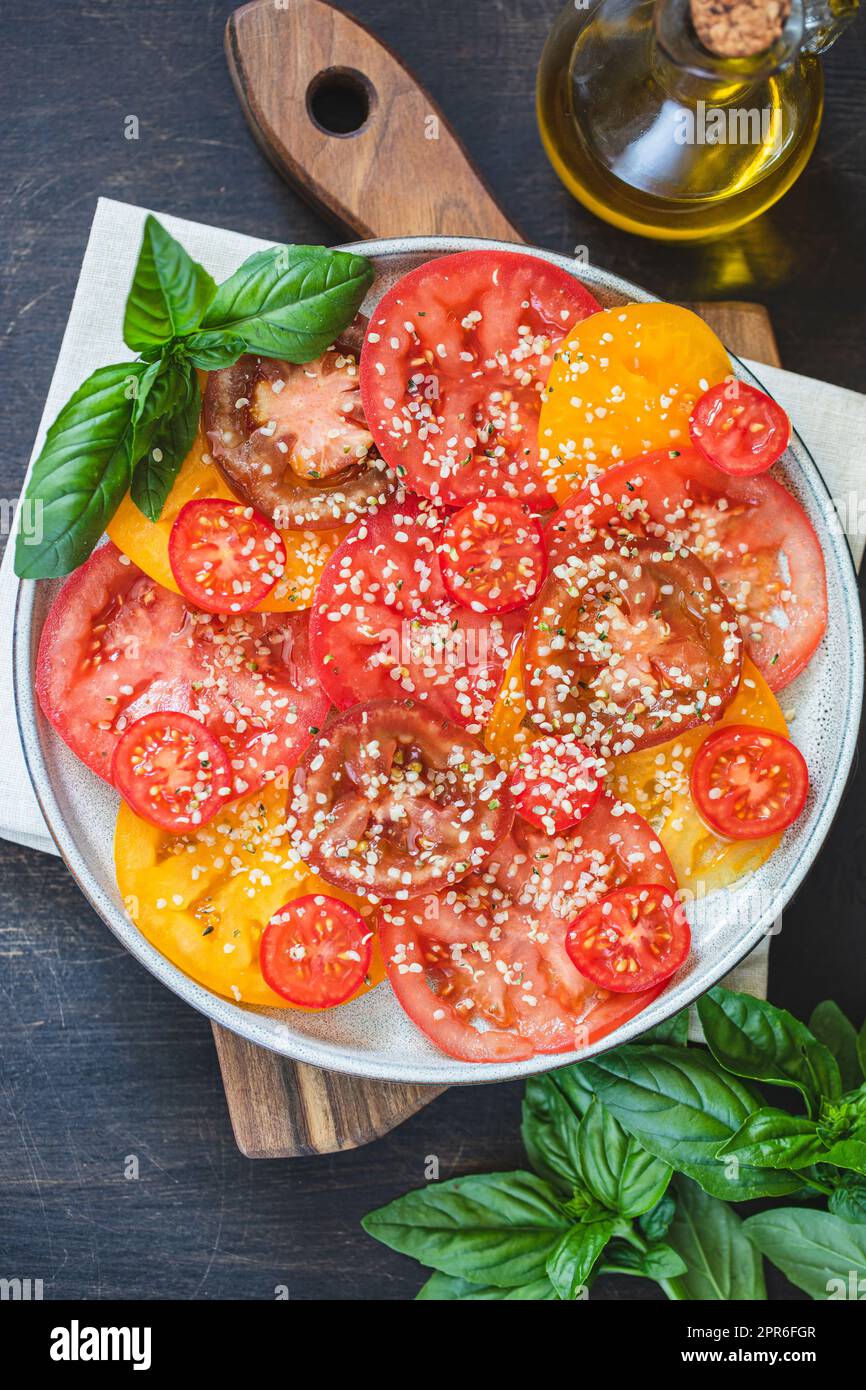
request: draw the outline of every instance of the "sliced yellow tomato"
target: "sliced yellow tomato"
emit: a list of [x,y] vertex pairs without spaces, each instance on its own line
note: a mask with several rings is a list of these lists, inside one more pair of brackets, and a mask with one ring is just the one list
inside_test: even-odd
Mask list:
[[[780,842],[780,835],[752,841],[724,841],[704,826],[690,794],[689,773],[697,748],[712,731],[724,724],[753,724],[787,734],[787,726],[777,700],[752,662],[746,658],[738,692],[718,724],[699,727],[668,743],[619,757],[612,761],[606,786],[619,799],[630,804],[653,826],[670,858],[682,888],[698,897],[730,884],[763,864]],[[540,735],[527,726],[522,674],[522,650],[519,646],[513,657],[485,735],[486,746],[503,766],[511,770],[520,751]]]
[[[274,782],[260,793],[228,806],[214,821],[190,834],[172,835],[139,818],[125,803],[121,805],[116,826],[114,849],[117,880],[128,914],[149,941],[198,983],[236,1002],[282,1008],[295,1007],[267,987],[259,966],[259,942],[269,920],[286,902],[306,894],[323,893],[351,904],[367,918],[371,913],[370,905],[325,883],[300,863],[286,841],[284,815],[285,789]],[[370,972],[360,995],[385,978],[378,944],[375,940]]]
[[759,840],[728,841],[717,836],[703,824],[690,794],[689,780],[691,767],[698,748],[714,729],[727,724],[757,725],[787,735],[787,724],[775,697],[753,663],[746,658],[739,690],[717,725],[699,727],[670,742],[614,759],[608,786],[622,800],[628,802],[653,825],[674,866],[681,887],[698,898],[727,885],[762,866],[782,839],[778,835]]
[[681,307],[660,303],[630,305],[601,311],[578,323],[557,351],[545,389],[539,424],[539,448],[541,469],[560,502],[564,502],[592,470],[606,469],[616,462],[653,450],[689,444],[688,421],[697,396],[732,372],[731,363],[719,339],[699,316]]
[[506,670],[505,677],[484,735],[484,741],[487,748],[502,766],[510,770],[515,763],[519,752],[541,735],[525,725],[527,710],[524,693],[523,670],[523,645],[519,641]]
[[[165,588],[179,593],[169,562],[168,539],[175,517],[186,503],[199,497],[237,500],[207,451],[207,440],[200,431],[180,470],[157,522],[152,522],[138,509],[128,493],[106,529],[115,545],[141,569]],[[317,582],[328,559],[347,532],[345,527],[326,531],[282,532],[287,554],[286,572],[260,607],[260,611],[287,611],[306,608],[311,605]]]

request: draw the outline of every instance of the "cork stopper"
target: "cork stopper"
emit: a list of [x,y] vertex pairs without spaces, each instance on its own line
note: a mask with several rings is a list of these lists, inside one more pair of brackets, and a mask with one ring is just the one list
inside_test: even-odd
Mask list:
[[720,57],[741,58],[754,56],[765,52],[780,36],[791,11],[791,0],[689,0],[692,20],[697,36],[706,49]]

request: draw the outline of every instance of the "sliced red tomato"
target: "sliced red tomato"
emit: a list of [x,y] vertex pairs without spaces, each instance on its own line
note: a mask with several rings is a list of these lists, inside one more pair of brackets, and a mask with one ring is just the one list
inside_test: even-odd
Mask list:
[[361,357],[361,391],[366,417],[379,450],[406,484],[423,495],[452,506],[494,497],[508,497],[542,510],[554,504],[538,465],[537,433],[542,394],[556,348],[574,323],[597,311],[601,306],[574,276],[536,256],[492,250],[463,252],[430,261],[407,274],[383,296],[371,318]]
[[183,596],[198,608],[213,613],[239,613],[249,610],[264,600],[285,572],[286,551],[282,538],[265,517],[250,507],[220,499],[205,499],[190,502],[183,507],[172,527],[169,540],[169,557],[173,575]]
[[722,475],[695,449],[660,451],[622,463],[581,490],[550,521],[546,534],[552,569],[577,548],[622,535],[645,535],[694,552],[712,572],[721,589],[737,613],[747,652],[773,690],[780,690],[804,669],[820,642],[827,624],[827,593],[824,561],[819,541],[805,512],[788,490],[768,476],[738,477]]
[[560,738],[538,739],[518,755],[510,786],[517,813],[531,823],[541,826],[551,835],[577,824],[594,808],[601,794],[606,768],[605,762],[572,736],[566,735]]
[[791,825],[803,812],[809,787],[808,769],[803,756],[792,742],[778,733],[762,728],[743,725],[728,725],[714,732],[702,744],[695,757],[691,773],[691,791],[701,817],[712,831],[723,837],[733,840],[762,838],[779,833]]
[[492,611],[503,612],[523,607],[537,595],[546,574],[546,551],[541,525],[520,504],[502,499],[474,502],[453,515],[444,529],[439,557],[442,576],[447,590],[456,601],[478,612]]
[[343,1003],[360,989],[370,967],[373,932],[358,912],[343,901],[325,894],[309,894],[287,902],[270,920],[261,938],[260,961],[263,978],[271,989],[291,1003],[305,1008],[326,1009]]
[[660,992],[660,983],[639,994],[615,996],[578,971],[564,947],[568,927],[580,911],[615,888],[650,881],[673,893],[677,884],[669,859],[648,823],[605,794],[593,810],[575,829],[553,838],[517,819],[484,868],[453,888],[382,908],[380,938],[386,968],[397,998],[415,1024],[448,1055],[475,1062],[521,1061],[537,1053],[557,1053],[585,1047],[643,1009]]
[[310,620],[311,649],[321,684],[335,705],[344,710],[361,701],[405,696],[479,734],[491,715],[521,621],[517,614],[478,614],[455,602],[443,585],[437,558],[448,516],[429,502],[409,497],[405,502],[394,502],[368,521],[360,523],[327,563],[318,588]]
[[790,420],[781,406],[765,393],[734,377],[711,387],[697,399],[689,424],[691,441],[710,463],[725,472],[736,475],[754,475],[766,471],[781,457],[788,445],[790,437]]
[[134,811],[157,826],[177,833],[206,823],[232,795],[232,776],[228,758],[223,748],[202,724],[188,714],[177,711],[160,711],[145,715],[130,725],[117,742],[112,759],[111,780],[124,799]]
[[663,549],[658,542],[628,539],[609,547],[603,542],[579,547],[554,568],[531,611],[524,641],[524,678],[526,699],[532,722],[546,733],[570,732],[600,752],[618,754],[660,743],[700,723],[717,721],[737,690],[742,664],[742,645],[736,617],[705,566],[689,552]]
[[232,774],[232,795],[242,795],[292,768],[315,732],[324,724],[329,702],[317,683],[309,655],[306,613],[262,613],[222,616],[194,611],[177,595],[162,588],[108,544],[98,549],[64,584],[44,624],[37,661],[36,689],[44,715],[77,756],[99,775],[109,780],[114,745],[133,722],[154,711],[180,711],[203,723],[229,757]]
[[566,950],[580,972],[603,988],[619,993],[642,992],[668,979],[687,959],[690,948],[690,932],[683,908],[669,888],[663,885],[639,884],[618,889],[585,908],[570,926],[566,938]]
[[482,744],[448,721],[394,700],[357,707],[329,724],[295,772],[289,799],[288,822],[294,845],[304,863],[311,865],[324,879],[350,891],[405,900],[419,891],[453,883],[483,864],[511,824],[513,808],[504,771]]
[[360,398],[356,352],[347,344],[338,345],[317,360],[301,365],[247,355],[232,366],[209,374],[203,402],[203,422],[212,454],[234,492],[284,530],[328,529],[342,523],[350,524],[374,510],[394,492],[396,480],[373,446],[373,438],[365,422]]

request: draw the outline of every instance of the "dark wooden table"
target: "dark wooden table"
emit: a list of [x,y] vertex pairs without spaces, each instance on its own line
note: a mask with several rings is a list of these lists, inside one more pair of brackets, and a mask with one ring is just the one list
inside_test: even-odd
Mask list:
[[[246,1161],[232,1144],[209,1024],[163,988],[125,953],[81,898],[60,861],[0,843],[0,1276],[43,1278],[47,1298],[270,1299],[280,1284],[296,1299],[411,1298],[421,1282],[416,1266],[366,1239],[357,1225],[363,1213],[424,1180],[426,1157],[437,1155],[442,1176],[520,1166],[519,1084],[452,1090],[381,1143],[341,1156],[268,1163]],[[335,237],[261,159],[235,101],[221,49],[227,0],[5,0],[0,21],[0,87],[4,136],[0,166],[3,259],[0,354],[3,412],[0,495],[17,494],[65,323],[96,198],[103,194],[268,238],[316,241]],[[672,299],[753,298],[769,306],[787,366],[854,388],[866,389],[864,224],[866,220],[864,31],[858,24],[827,58],[828,101],[824,127],[809,170],[779,207],[725,243],[701,248],[665,247],[616,232],[592,218],[566,195],[543,158],[532,112],[534,66],[559,0],[472,5],[456,0],[358,0],[349,8],[402,54],[443,106],[511,216],[529,239],[562,251],[586,244],[590,257]],[[859,1019],[866,1009],[866,777],[860,768],[832,834],[772,947],[771,998],[802,1014],[830,994]],[[611,1298],[656,1298],[655,1285],[608,1279],[603,1292]],[[139,117],[140,139],[123,138],[128,115]],[[775,1296],[793,1296],[781,1278]]]

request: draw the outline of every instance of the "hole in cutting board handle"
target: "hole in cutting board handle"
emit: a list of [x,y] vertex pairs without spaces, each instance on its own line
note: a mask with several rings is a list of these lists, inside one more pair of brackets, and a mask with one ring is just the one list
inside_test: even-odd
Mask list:
[[370,80],[358,70],[344,67],[333,67],[320,72],[311,80],[306,93],[307,112],[313,124],[325,134],[344,138],[359,134],[366,125],[376,101],[376,92]]

